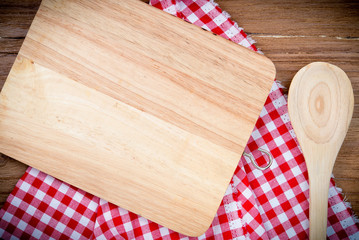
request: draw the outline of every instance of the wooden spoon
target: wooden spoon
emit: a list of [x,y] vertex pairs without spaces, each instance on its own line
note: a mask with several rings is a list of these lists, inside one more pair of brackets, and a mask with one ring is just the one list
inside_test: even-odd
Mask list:
[[340,148],[345,137],[352,117],[354,101],[353,90],[349,79],[343,70],[334,65],[322,62],[314,62],[304,67],[294,76],[289,90],[288,99],[288,109],[292,124],[306,161],[309,178],[310,206],[309,223],[310,221],[310,239],[326,239],[328,199],[329,183],[334,163]]

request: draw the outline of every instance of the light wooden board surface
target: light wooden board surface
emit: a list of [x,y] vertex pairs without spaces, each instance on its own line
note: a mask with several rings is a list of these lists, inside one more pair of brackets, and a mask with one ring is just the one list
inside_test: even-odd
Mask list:
[[327,227],[328,200],[329,184],[331,177],[334,164],[349,127],[352,117],[354,105],[354,101],[353,90],[349,79],[343,70],[334,65],[323,62],[314,62],[303,67],[294,77],[290,86],[288,97],[288,110],[292,125],[304,155],[305,161],[308,168],[310,201],[309,215],[310,229],[309,228],[310,239],[326,239]]
[[[281,80],[284,86],[288,87],[295,73],[303,66],[314,61],[327,61],[337,65],[346,71],[352,83],[354,91],[355,105],[353,117],[348,134],[340,151],[333,170],[337,186],[343,189],[347,200],[351,203],[354,211],[359,213],[359,163],[358,159],[359,153],[359,44],[359,2],[337,0],[325,1],[321,0],[311,1],[297,1],[275,0],[264,1],[230,0],[218,0],[219,5],[230,14],[235,21],[257,41],[257,46],[275,63],[277,70],[277,79]],[[33,18],[40,3],[40,0],[2,0],[0,4],[0,83],[1,87],[9,72]],[[26,165],[0,154],[0,201],[3,205],[6,198],[26,169]]]
[[120,1],[104,0],[43,0],[0,95],[0,152],[12,157],[73,185],[180,233],[191,236],[198,236],[204,233],[211,223],[271,88],[275,75],[274,65],[268,58],[181,20],[137,0]]

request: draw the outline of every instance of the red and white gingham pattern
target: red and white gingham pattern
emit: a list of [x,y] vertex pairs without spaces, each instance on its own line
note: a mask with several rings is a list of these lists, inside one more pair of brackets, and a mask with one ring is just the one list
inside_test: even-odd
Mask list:
[[[270,169],[264,171],[256,170],[247,158],[242,157],[215,217],[210,227],[205,234],[196,239],[308,239],[309,192],[305,162],[290,124],[287,108],[286,100],[276,82],[274,82],[272,89],[249,140],[245,151],[252,154],[260,165],[266,164],[266,159],[259,153],[258,148],[269,150],[275,159]],[[30,167],[17,184],[0,213],[0,237],[7,239],[13,238],[56,239],[170,239],[190,239],[137,215],[66,184]],[[228,39],[256,51],[255,47],[240,28],[212,1],[200,0],[152,0],[151,4],[157,7]],[[347,207],[332,180],[329,192],[328,226],[327,234],[330,239],[359,239],[359,225],[352,216],[351,209]]]
[[91,195],[81,190],[60,181],[33,168],[28,168],[23,177],[19,180],[0,213],[0,237],[4,239],[9,239],[12,237],[23,239],[27,239],[31,236],[36,239],[47,239],[50,237],[57,239],[89,239],[93,234],[97,211],[99,198]]

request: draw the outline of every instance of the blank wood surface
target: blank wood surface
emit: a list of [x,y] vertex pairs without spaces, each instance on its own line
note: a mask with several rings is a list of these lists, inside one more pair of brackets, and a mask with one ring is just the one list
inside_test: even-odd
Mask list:
[[275,67],[268,58],[183,21],[137,0],[124,1],[106,0],[43,0],[1,92],[0,99],[0,148],[1,152],[82,189],[180,233],[191,236],[198,236],[204,233],[211,223],[266,99],[275,77]]
[[308,171],[309,181],[310,205],[309,214],[310,230],[309,228],[310,239],[326,239],[327,228],[328,198],[329,185],[335,160],[346,135],[352,118],[354,103],[353,89],[350,81],[344,71],[334,65],[322,62],[314,62],[302,68],[294,77],[291,84],[288,95],[288,110],[292,125],[304,155]]
[[[256,45],[275,63],[277,71],[277,77],[288,90],[291,81],[297,71],[308,63],[315,61],[324,61],[332,63],[343,69],[351,80],[354,92],[355,104],[353,118],[348,133],[339,153],[333,171],[336,184],[343,190],[346,200],[350,202],[355,213],[359,213],[359,163],[358,159],[359,153],[359,44],[359,2],[343,0],[290,1],[282,0],[257,1],[237,0],[217,0],[219,6],[228,12],[239,25],[257,41]],[[0,87],[4,83],[38,7],[41,0],[5,0],[0,2]],[[25,171],[27,166],[8,157],[2,156],[0,160],[0,206],[4,203],[15,184]]]

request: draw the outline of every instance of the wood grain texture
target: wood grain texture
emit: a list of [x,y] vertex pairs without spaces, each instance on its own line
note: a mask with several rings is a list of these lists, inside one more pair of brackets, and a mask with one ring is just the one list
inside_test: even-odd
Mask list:
[[[209,227],[220,203],[276,76],[274,65],[268,58],[231,42],[136,0],[125,1],[105,0],[43,0],[0,95],[0,151],[40,170],[180,233],[191,236],[199,236]],[[13,49],[11,44],[5,48]]]
[[317,0],[313,1],[307,0],[299,1],[291,0],[287,1],[275,0],[269,0],[264,2],[260,0],[249,1],[239,0],[218,0],[217,2],[224,10],[228,10],[237,21],[239,25],[245,29],[249,33],[282,37],[282,36],[303,37],[311,36],[320,37],[333,37],[342,36],[345,38],[357,37],[359,17],[359,2],[347,0]]
[[[351,80],[354,92],[355,106],[352,120],[348,133],[337,158],[333,171],[337,186],[342,188],[346,200],[350,202],[355,213],[359,213],[359,190],[355,184],[359,179],[359,128],[359,27],[358,23],[359,9],[358,2],[347,0],[336,0],[326,1],[322,0],[308,1],[271,0],[256,2],[245,0],[217,0],[220,7],[228,12],[239,25],[257,41],[256,45],[275,63],[277,71],[277,78],[286,88],[286,92],[295,73],[302,67],[311,62],[319,61],[329,62],[338,66],[343,69]],[[10,40],[20,47],[27,31],[24,27],[24,23],[29,27],[36,11],[32,8],[38,8],[40,0],[5,0],[0,2],[0,24],[1,40]],[[15,182],[9,178],[16,179],[21,177],[25,169],[24,165],[10,158],[0,169],[0,179],[3,179],[4,184],[0,184],[1,199],[0,206],[4,203],[6,197],[10,192],[8,185]],[[5,80],[16,57],[12,52],[2,51],[0,63],[0,88]],[[8,11],[14,12],[18,9],[23,9],[17,14],[8,15]],[[0,42],[0,50],[3,49],[4,42]],[[5,37],[11,34],[14,36],[10,39]],[[5,15],[8,21],[2,20]],[[3,178],[5,174],[10,177]],[[321,17],[325,11],[325,17]],[[16,31],[20,34],[12,34]],[[7,63],[2,62],[4,58]],[[17,162],[19,166],[13,164]]]
[[353,90],[349,79],[343,70],[334,65],[322,62],[314,62],[302,68],[294,77],[289,90],[288,99],[288,110],[292,125],[295,132],[304,155],[306,164],[308,169],[310,201],[309,219],[310,225],[310,239],[326,239],[327,227],[328,197],[329,183],[336,158],[348,130],[352,117],[354,105],[354,101]]
[[0,154],[0,200],[2,204],[4,203],[9,195],[9,194],[13,189],[21,176],[22,176],[27,168],[27,165],[24,164],[9,157],[2,154]]

